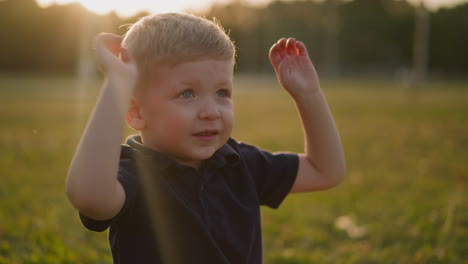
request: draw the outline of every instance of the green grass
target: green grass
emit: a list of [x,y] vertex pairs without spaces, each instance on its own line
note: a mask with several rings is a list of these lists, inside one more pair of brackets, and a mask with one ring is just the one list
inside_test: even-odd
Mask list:
[[[265,263],[468,263],[468,203],[464,186],[468,173],[468,82],[436,82],[409,89],[392,82],[370,81],[329,81],[322,84],[334,114],[343,140],[349,172],[344,183],[331,191],[290,195],[278,210],[262,209],[264,252]],[[81,226],[76,212],[65,199],[64,186],[67,167],[98,92],[101,81],[79,82],[66,77],[0,76],[0,263],[112,263],[106,235],[87,231]],[[271,77],[239,77],[236,86],[236,123],[234,138],[272,150],[302,151],[302,131],[293,102]],[[336,223],[341,221],[350,224],[345,228],[337,228]]]

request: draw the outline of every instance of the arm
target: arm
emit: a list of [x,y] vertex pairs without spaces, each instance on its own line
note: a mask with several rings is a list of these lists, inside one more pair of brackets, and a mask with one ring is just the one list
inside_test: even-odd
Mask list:
[[306,47],[303,43],[292,38],[287,39],[282,39],[274,44],[270,51],[270,60],[275,70],[278,79],[281,84],[293,98],[296,104],[301,117],[305,135],[305,154],[299,154],[299,167],[297,176],[294,184],[290,192],[305,192],[330,188],[335,186],[341,182],[345,174],[345,159],[338,131],[324,95],[320,87],[318,77],[314,67],[308,55]]
[[136,81],[137,73],[136,66],[130,62],[125,63],[116,56],[121,52],[123,56],[125,51],[120,47],[121,37],[110,34],[102,33],[96,37],[95,43],[97,58],[107,76],[95,108],[75,153],[69,169],[67,180],[67,196],[74,207],[87,216],[97,220],[104,220],[109,219],[116,215],[123,206],[125,199],[125,192],[117,179],[120,153],[120,145],[123,134],[124,117],[130,101]]

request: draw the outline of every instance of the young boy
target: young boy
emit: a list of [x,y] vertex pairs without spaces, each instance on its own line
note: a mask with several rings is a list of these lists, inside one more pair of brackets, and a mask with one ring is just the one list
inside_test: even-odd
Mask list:
[[[230,138],[233,125],[233,73],[235,47],[222,28],[211,21],[190,15],[171,13],[145,17],[130,28],[123,39],[116,35],[101,33],[95,40],[97,58],[107,77],[95,109],[75,154],[68,174],[67,195],[72,204],[79,210],[82,223],[90,230],[101,232],[110,227],[109,236],[114,263],[262,263],[260,216],[260,204],[277,208],[288,193],[306,192],[330,188],[341,182],[345,173],[345,162],[340,139],[313,65],[303,43],[292,38],[279,40],[270,50],[270,59],[280,83],[294,99],[301,117],[305,135],[305,154],[270,153]],[[139,131],[139,135],[130,136],[124,145],[120,145],[125,120],[130,127]]]

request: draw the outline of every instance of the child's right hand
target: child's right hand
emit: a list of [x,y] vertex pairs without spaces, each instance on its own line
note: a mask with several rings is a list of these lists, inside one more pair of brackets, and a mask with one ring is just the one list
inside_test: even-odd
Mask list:
[[121,209],[125,201],[125,191],[117,179],[119,164],[119,159],[125,119],[136,85],[138,74],[137,66],[126,50],[121,47],[122,37],[107,33],[98,34],[94,41],[96,52],[97,62],[106,75],[107,79],[102,89],[93,113],[76,151],[70,167],[67,179],[67,195],[72,204],[83,214],[97,220],[109,219],[115,216]]
[[96,53],[97,62],[100,67],[105,73],[111,82],[121,83],[133,88],[136,83],[138,75],[137,67],[127,50],[121,47],[122,37],[120,36],[109,33],[100,33],[95,37],[94,42]]

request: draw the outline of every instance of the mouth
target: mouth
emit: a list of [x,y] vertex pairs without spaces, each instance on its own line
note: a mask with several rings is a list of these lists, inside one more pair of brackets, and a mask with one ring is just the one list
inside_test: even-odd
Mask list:
[[205,140],[209,140],[215,138],[219,133],[219,131],[217,130],[204,130],[193,134],[192,135],[199,139]]

